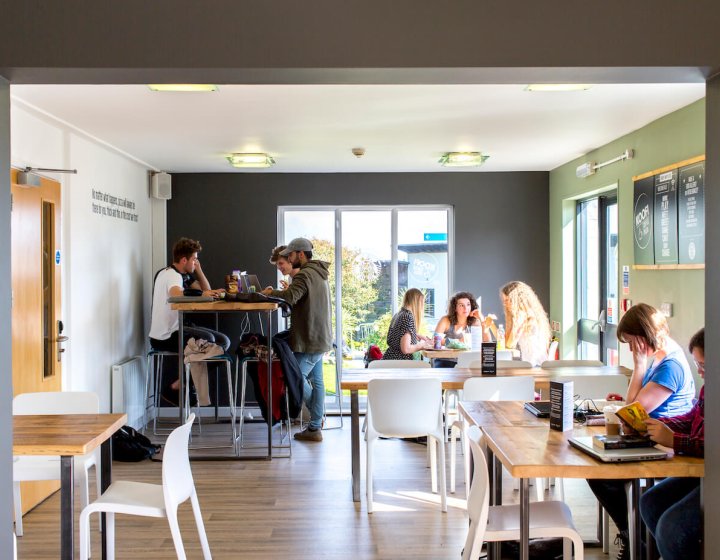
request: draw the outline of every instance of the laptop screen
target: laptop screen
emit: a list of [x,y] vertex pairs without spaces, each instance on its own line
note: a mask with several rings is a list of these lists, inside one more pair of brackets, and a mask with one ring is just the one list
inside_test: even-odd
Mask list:
[[252,292],[251,287],[257,292],[261,292],[263,288],[260,283],[256,274],[246,274],[241,276],[243,284],[243,292]]

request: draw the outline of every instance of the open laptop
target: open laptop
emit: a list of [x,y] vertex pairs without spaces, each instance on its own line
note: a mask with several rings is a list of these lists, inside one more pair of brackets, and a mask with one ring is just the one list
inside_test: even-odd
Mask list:
[[667,459],[668,455],[665,451],[653,447],[645,448],[603,449],[593,446],[592,437],[571,437],[569,440],[570,445],[590,455],[603,462],[618,462],[641,461]]
[[[245,274],[240,276],[243,283],[243,287],[242,291],[248,293],[254,291],[260,293],[263,289],[256,274]],[[250,288],[253,286],[254,290]]]
[[535,416],[539,418],[548,418],[550,414],[550,401],[530,401],[524,403],[524,408],[530,412]]

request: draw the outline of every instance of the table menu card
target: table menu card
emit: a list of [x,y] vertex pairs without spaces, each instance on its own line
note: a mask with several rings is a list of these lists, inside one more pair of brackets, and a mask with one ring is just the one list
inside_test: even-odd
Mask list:
[[497,350],[495,342],[483,342],[481,350],[481,371],[483,375],[496,375],[496,354]]
[[572,430],[573,426],[574,400],[574,383],[571,381],[550,381],[550,428],[559,431],[565,431]]

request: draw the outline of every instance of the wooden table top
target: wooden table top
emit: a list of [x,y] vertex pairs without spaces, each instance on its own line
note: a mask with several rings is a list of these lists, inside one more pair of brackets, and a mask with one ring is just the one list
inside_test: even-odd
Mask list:
[[487,426],[483,428],[486,443],[512,476],[518,478],[554,477],[571,478],[589,478],[626,479],[672,477],[702,477],[704,473],[704,460],[700,458],[677,456],[664,460],[617,463],[604,463],[570,446],[568,439],[573,436],[588,436],[604,432],[604,427],[591,427],[579,426],[569,432],[558,432],[549,428],[549,422],[544,426]]
[[[359,368],[344,370],[342,378],[341,388],[345,390],[365,390],[370,379],[379,378],[388,379],[414,377],[432,377],[441,378],[443,389],[462,389],[465,381],[471,377],[483,377],[479,370],[466,368],[383,368],[363,369]],[[539,368],[516,368],[498,369],[496,376],[489,375],[484,377],[501,377],[527,375],[534,376],[536,388],[547,388],[550,380],[563,375],[580,375],[615,374],[628,372],[627,368],[608,366],[604,367],[573,367],[551,370]]]
[[171,303],[171,309],[179,311],[203,311],[212,312],[235,311],[272,311],[278,309],[278,304],[270,302],[262,303],[231,302],[227,301],[218,300],[211,302],[198,302],[176,303]]
[[458,406],[460,412],[468,423],[482,428],[491,426],[522,427],[530,426],[541,427],[547,426],[549,420],[536,417],[524,408],[524,403],[519,401],[461,401]]
[[91,452],[107,439],[127,422],[127,414],[73,414],[69,415],[19,415],[13,416],[13,455],[81,455]]

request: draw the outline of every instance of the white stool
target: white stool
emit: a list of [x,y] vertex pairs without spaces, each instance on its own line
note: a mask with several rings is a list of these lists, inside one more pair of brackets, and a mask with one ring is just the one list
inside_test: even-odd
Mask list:
[[178,357],[178,352],[151,350],[147,355],[146,380],[144,392],[143,433],[148,425],[148,412],[149,408],[153,407],[153,434],[157,436],[158,432],[171,432],[173,428],[157,428],[158,420],[158,412],[162,387],[163,365],[165,357]]

